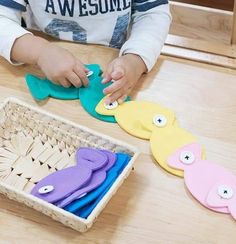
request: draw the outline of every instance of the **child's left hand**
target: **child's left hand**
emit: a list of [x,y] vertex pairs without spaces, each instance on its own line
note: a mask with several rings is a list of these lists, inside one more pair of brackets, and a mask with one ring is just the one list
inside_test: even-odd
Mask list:
[[107,83],[112,80],[114,80],[113,84],[103,90],[104,94],[106,95],[110,94],[106,101],[107,104],[117,101],[121,103],[125,100],[127,96],[132,90],[141,76],[146,70],[146,66],[142,59],[138,55],[132,54],[127,54],[118,58],[117,58],[110,63],[104,75],[103,84]]

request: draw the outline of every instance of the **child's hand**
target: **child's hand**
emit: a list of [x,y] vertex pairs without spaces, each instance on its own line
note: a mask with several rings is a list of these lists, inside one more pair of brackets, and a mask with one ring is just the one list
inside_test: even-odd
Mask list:
[[48,79],[57,84],[60,84],[65,87],[69,87],[73,84],[75,87],[86,86],[88,85],[88,79],[86,75],[88,71],[82,63],[77,59],[69,52],[67,50],[55,45],[51,43],[48,43],[42,48],[38,58],[37,63]]
[[138,55],[132,54],[127,54],[118,58],[117,58],[110,63],[106,72],[103,79],[102,83],[107,83],[112,80],[114,80],[113,84],[108,87],[104,89],[104,94],[106,95],[110,94],[106,101],[107,104],[114,102],[116,99],[120,104],[125,100],[127,96],[132,90],[141,76],[146,70],[146,66],[142,59]]

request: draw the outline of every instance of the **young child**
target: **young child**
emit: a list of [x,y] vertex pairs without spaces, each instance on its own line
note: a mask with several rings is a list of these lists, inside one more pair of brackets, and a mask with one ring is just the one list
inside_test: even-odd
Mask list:
[[83,43],[87,43],[100,44],[116,48],[120,48],[120,56],[110,63],[104,75],[103,83],[108,83],[112,78],[115,82],[104,90],[104,94],[111,94],[106,102],[110,103],[116,100],[121,103],[130,92],[138,81],[142,74],[151,70],[160,54],[161,49],[168,33],[171,20],[171,16],[169,10],[168,0],[30,0],[26,1],[22,0],[0,0],[0,54],[13,64],[37,64],[48,79],[49,79],[68,88],[72,84],[77,87],[88,85],[88,80],[85,73],[88,72],[80,60],[68,51],[40,37],[34,35],[21,26],[22,14],[29,29],[35,29],[40,30],[52,36],[65,40]]

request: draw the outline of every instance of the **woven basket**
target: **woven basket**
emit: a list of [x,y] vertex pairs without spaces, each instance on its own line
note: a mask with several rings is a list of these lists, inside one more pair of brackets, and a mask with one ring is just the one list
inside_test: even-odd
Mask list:
[[[81,232],[84,232],[90,228],[99,214],[112,196],[118,189],[130,172],[133,166],[133,164],[139,153],[136,148],[85,127],[81,126],[22,102],[14,98],[9,98],[0,105],[0,192],[10,198],[16,201],[21,202],[34,209],[45,214],[69,227]],[[70,166],[75,165],[75,152],[80,147],[91,147],[110,150],[114,152],[124,152],[129,154],[132,158],[128,165],[118,178],[104,198],[100,202],[91,214],[87,219],[83,219],[72,214],[29,194],[36,183],[49,174],[53,172]]]

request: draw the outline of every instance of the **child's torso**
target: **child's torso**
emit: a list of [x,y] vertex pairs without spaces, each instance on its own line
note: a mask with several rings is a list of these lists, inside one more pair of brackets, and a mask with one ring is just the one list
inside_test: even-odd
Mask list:
[[131,0],[43,0],[39,1],[33,0],[29,0],[30,7],[29,11],[32,12],[32,17],[33,21],[39,29],[51,35],[61,39],[85,43],[95,43],[120,48],[126,39],[127,30],[130,22],[131,10]]

